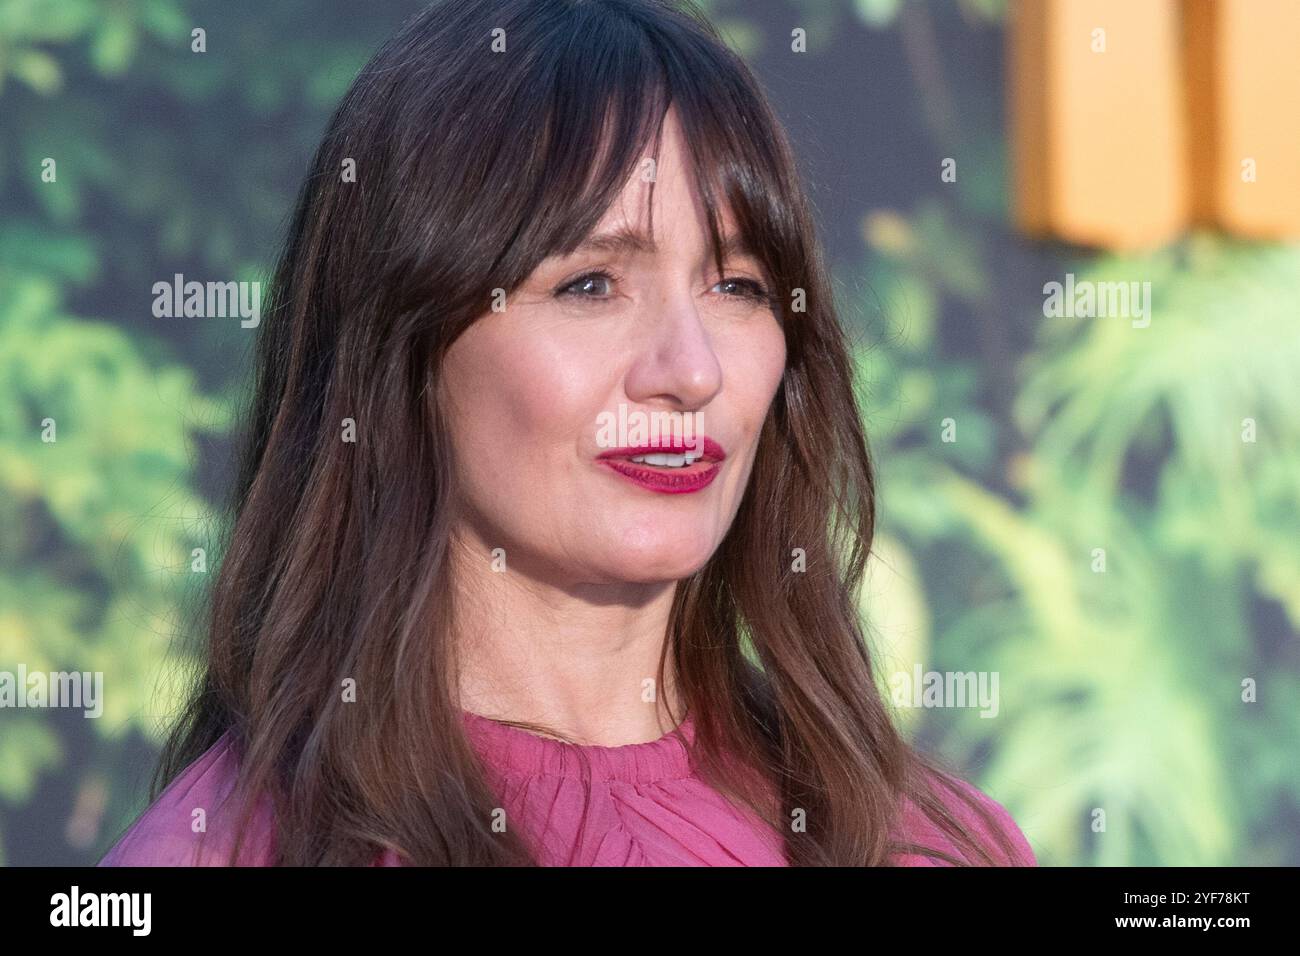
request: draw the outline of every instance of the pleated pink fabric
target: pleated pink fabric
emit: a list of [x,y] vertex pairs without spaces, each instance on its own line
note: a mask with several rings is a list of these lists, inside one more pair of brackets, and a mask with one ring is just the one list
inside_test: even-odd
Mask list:
[[[469,738],[484,760],[508,824],[525,834],[542,866],[785,866],[779,838],[746,810],[734,805],[694,774],[689,756],[695,730],[689,717],[678,729],[654,741],[615,747],[573,745],[543,737],[476,714],[462,712]],[[182,773],[113,846],[99,866],[222,865],[230,852],[232,820],[220,803],[233,787],[236,759],[228,734]],[[269,866],[273,858],[274,835],[270,807],[263,803],[241,851],[239,865]],[[1018,866],[1036,866],[1033,850],[1004,807],[969,784],[963,783],[1014,838],[1016,853],[999,861]],[[960,855],[944,835],[909,803],[902,814],[900,838]],[[950,809],[993,847],[984,824],[963,804],[954,800]],[[905,866],[945,865],[926,856],[897,856],[894,863]],[[375,865],[398,866],[403,862],[391,851],[376,855]],[[202,810],[207,832],[201,846],[195,830],[196,810]]]
[[651,742],[612,747],[578,746],[546,738],[467,712],[466,727],[489,768],[490,778],[510,820],[518,821],[524,833],[534,835],[535,853],[544,866],[784,866],[778,838],[751,815],[731,803],[693,774],[687,746],[695,740],[693,722],[688,719],[675,731]]

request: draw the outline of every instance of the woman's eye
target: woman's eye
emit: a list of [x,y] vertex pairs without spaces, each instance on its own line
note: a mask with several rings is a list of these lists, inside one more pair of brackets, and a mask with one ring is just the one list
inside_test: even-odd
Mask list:
[[746,299],[767,301],[769,297],[767,289],[760,283],[755,280],[738,277],[732,277],[720,281],[714,288],[731,286],[732,291],[724,291],[722,294]]
[[[595,271],[583,275],[555,291],[558,296],[575,298],[602,299],[612,295],[614,284],[619,280],[613,274],[603,271]],[[740,277],[732,277],[720,281],[714,286],[715,290],[728,297],[760,302],[767,302],[770,298],[767,288],[756,280]]]
[[558,291],[559,295],[580,298],[600,298],[608,295],[615,280],[613,276],[605,272],[593,272],[584,275],[563,287]]

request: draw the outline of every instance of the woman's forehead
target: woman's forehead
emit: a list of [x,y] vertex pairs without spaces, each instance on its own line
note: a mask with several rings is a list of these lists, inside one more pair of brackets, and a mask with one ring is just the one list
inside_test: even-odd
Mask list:
[[[663,244],[679,241],[684,234],[708,233],[708,206],[690,168],[656,180],[654,189],[634,175],[623,192],[613,202],[578,247],[624,252],[653,253]],[[744,236],[737,235],[736,218],[727,202],[714,207],[723,255],[749,253]]]

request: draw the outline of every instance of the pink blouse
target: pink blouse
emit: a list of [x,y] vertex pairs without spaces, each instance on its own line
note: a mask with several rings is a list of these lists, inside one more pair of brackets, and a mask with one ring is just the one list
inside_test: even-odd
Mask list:
[[[693,774],[688,750],[673,732],[651,742],[612,747],[566,744],[479,715],[463,712],[471,742],[483,757],[508,822],[531,836],[543,866],[784,866],[779,838],[747,811],[733,804]],[[237,763],[229,734],[183,771],[101,859],[100,866],[222,865],[229,852],[233,811],[218,808],[233,786]],[[274,837],[270,807],[264,801],[241,848],[240,865],[270,865]],[[907,839],[960,856],[950,842],[918,811],[907,803],[900,824]],[[993,813],[1017,845],[1009,865],[1034,866],[1037,862],[1025,837],[1002,806],[967,783],[963,785]],[[980,820],[964,804],[952,803],[951,810],[982,837],[988,835]],[[900,866],[944,865],[919,855],[896,858]],[[402,865],[390,850],[375,859],[377,865]],[[695,739],[690,716],[678,729],[689,743]],[[207,837],[199,848],[196,820],[206,818]]]

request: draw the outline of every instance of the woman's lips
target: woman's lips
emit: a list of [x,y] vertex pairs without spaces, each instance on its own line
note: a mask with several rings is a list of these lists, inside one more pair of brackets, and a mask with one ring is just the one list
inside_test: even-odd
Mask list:
[[[711,438],[705,437],[692,442],[665,438],[656,444],[614,449],[604,452],[597,457],[596,461],[632,483],[651,491],[669,494],[679,494],[700,491],[714,480],[726,455],[722,447]],[[631,461],[635,457],[662,454],[700,456],[689,463],[679,467],[659,466]]]

